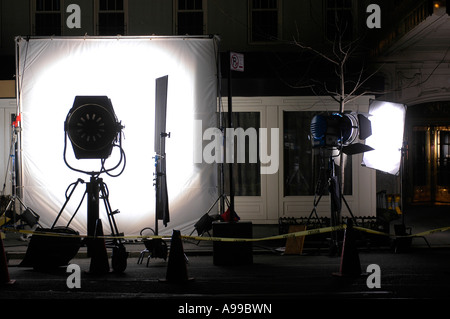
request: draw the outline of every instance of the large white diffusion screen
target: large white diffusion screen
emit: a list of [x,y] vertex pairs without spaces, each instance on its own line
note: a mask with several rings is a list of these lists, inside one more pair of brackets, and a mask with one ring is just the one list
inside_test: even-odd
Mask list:
[[[89,176],[70,170],[63,161],[64,134],[64,121],[77,95],[107,95],[110,99],[118,119],[125,126],[122,145],[126,155],[126,168],[119,177],[101,176],[108,187],[111,206],[121,212],[115,217],[119,230],[127,234],[138,234],[143,227],[154,227],[155,195],[153,181],[155,169],[154,152],[155,79],[165,75],[169,76],[167,104],[167,132],[171,132],[171,137],[166,142],[167,181],[170,206],[170,222],[167,228],[161,227],[160,234],[170,234],[172,229],[191,231],[195,223],[207,210],[217,197],[215,168],[212,164],[194,164],[194,120],[202,120],[204,128],[214,126],[217,96],[217,75],[216,66],[217,40],[213,38],[162,38],[158,37],[82,38],[34,38],[28,39],[17,37],[19,101],[22,117],[23,194],[25,203],[41,216],[40,222],[44,226],[50,226],[66,200],[66,188],[79,178],[89,182]],[[57,225],[65,225],[76,209],[85,190],[85,185],[81,184],[77,189]],[[66,157],[72,166],[88,171],[99,171],[99,160],[76,160],[69,144]],[[86,202],[69,226],[86,234]],[[119,156],[119,152],[115,149],[105,165],[114,166]],[[102,209],[100,218],[106,218]]]

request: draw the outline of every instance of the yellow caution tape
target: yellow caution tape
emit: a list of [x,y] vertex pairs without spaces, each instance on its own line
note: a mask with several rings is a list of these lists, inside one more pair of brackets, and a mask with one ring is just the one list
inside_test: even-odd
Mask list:
[[[344,230],[348,227],[344,224],[342,225],[334,226],[289,233],[287,234],[273,236],[260,238],[237,238],[215,237],[210,237],[190,236],[182,235],[180,238],[198,241],[209,241],[232,242],[252,242],[276,240],[313,235],[336,231]],[[56,237],[91,238],[114,239],[169,239],[173,236],[168,235],[160,236],[155,235],[151,236],[91,236],[49,232],[25,230],[20,230],[9,228],[4,228],[3,230],[31,235],[47,236]],[[377,235],[393,237],[420,237],[431,234],[450,230],[450,227],[444,227],[423,232],[415,234],[399,236],[357,226],[353,226],[353,229]]]
[[441,228],[435,229],[419,233],[412,235],[409,236],[411,237],[415,237],[415,236],[419,237],[435,233],[439,232],[443,232],[449,230],[450,230],[450,227],[443,227]]
[[[274,236],[261,238],[235,238],[213,237],[186,236],[182,234],[181,238],[186,239],[206,241],[238,242],[250,242],[274,240],[312,235],[342,230],[346,229],[346,225],[338,225],[340,226],[327,227],[318,229],[314,229]],[[24,234],[43,236],[72,238],[93,238],[116,239],[167,239],[172,237],[168,235],[164,236],[96,236],[78,235],[61,233],[47,232],[41,231],[21,230],[6,228],[5,230],[12,232],[16,232]]]
[[357,226],[353,226],[353,228],[357,230],[362,231],[373,234],[385,236],[393,236],[391,235],[383,232],[377,231],[370,229],[365,228]]
[[171,236],[115,236],[97,236],[79,235],[63,233],[49,232],[41,231],[21,230],[9,228],[5,228],[6,231],[19,233],[24,234],[42,236],[53,237],[76,238],[89,238],[112,239],[154,239],[159,238],[157,239],[171,238]]
[[10,218],[3,216],[0,218],[0,225],[1,227],[4,223],[5,224],[10,221]]
[[275,240],[295,237],[299,237],[318,234],[323,233],[341,230],[346,229],[346,225],[338,225],[340,226],[327,227],[318,229],[314,229],[290,233],[286,234],[267,237],[261,238],[234,238],[212,237],[185,236],[181,236],[182,238],[187,239],[210,241],[234,242],[253,242],[262,241]]
[[439,232],[443,232],[449,230],[450,230],[450,227],[444,227],[431,230],[422,232],[420,233],[408,235],[393,235],[386,233],[373,230],[361,227],[355,226],[352,228],[362,231],[373,234],[386,236],[393,237],[403,238],[414,237],[422,237],[426,235],[428,235]]

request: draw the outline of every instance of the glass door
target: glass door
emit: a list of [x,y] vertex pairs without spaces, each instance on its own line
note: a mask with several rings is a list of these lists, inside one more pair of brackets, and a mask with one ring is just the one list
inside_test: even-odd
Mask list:
[[450,126],[429,126],[414,126],[412,132],[411,157],[412,163],[411,163],[413,186],[413,202],[418,203],[422,202],[439,203],[446,204],[450,202]]
[[436,162],[435,166],[436,186],[435,198],[436,202],[446,203],[450,203],[450,154],[449,150],[450,144],[450,126],[443,126],[441,127],[437,127],[435,135],[436,143],[435,151],[436,153]]
[[430,126],[414,126],[412,134],[411,154],[412,166],[413,192],[413,202],[430,202],[431,200],[431,130]]
[[[235,210],[237,214],[242,220],[263,221],[270,219],[269,212],[272,214],[277,213],[267,208],[270,204],[268,198],[268,192],[267,175],[261,173],[261,161],[259,156],[260,144],[264,142],[260,140],[260,129],[265,129],[267,116],[266,117],[267,110],[265,108],[241,105],[236,100],[232,115],[233,127],[232,131],[227,133],[227,142],[225,154],[225,159],[223,167],[224,171],[224,177],[223,184],[226,196],[230,196],[230,164],[232,163],[233,172],[232,179],[233,184]],[[228,127],[228,116],[226,108],[223,120],[224,129]],[[234,149],[228,145],[229,138],[233,138],[234,142]]]
[[[236,130],[241,129],[245,134],[245,140],[241,141],[245,144],[243,150],[239,149],[239,141],[235,141],[233,151],[234,155],[233,172],[234,188],[235,196],[261,196],[261,185],[260,164],[259,157],[256,157],[256,161],[251,159],[250,153],[252,148],[256,148],[256,153],[259,154],[259,138],[258,134],[260,126],[260,112],[235,112],[232,114],[233,118],[233,125]],[[229,165],[224,165],[225,187],[226,194],[230,194],[230,190]],[[224,127],[228,127],[228,117],[224,116]],[[256,136],[256,141],[252,140],[250,136],[253,131]],[[249,144],[255,141],[257,142],[257,146]],[[240,151],[244,151],[244,153],[239,154]],[[241,157],[241,160],[237,160]]]

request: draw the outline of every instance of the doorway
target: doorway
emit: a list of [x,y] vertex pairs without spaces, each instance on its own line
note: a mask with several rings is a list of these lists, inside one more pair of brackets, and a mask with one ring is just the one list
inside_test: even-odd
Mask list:
[[410,175],[412,179],[412,203],[419,203],[444,204],[450,204],[450,125],[416,125],[412,126],[410,143],[409,147],[410,165]]

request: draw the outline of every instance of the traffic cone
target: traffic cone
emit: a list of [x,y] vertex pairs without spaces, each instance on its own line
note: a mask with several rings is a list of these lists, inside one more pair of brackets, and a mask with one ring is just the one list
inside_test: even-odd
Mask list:
[[110,270],[107,252],[106,249],[105,238],[97,238],[99,237],[103,237],[103,231],[101,219],[97,219],[96,226],[95,235],[94,233],[94,238],[90,244],[92,253],[91,254],[91,259],[89,273],[96,274],[101,274],[108,273]]
[[344,240],[341,255],[340,272],[333,275],[342,276],[348,276],[346,277],[354,276],[358,276],[362,275],[362,273],[360,261],[356,243],[355,232],[353,228],[353,223],[350,218],[347,222],[347,226],[344,233]]
[[0,252],[1,254],[0,259],[1,257],[0,264],[0,283],[1,285],[8,284],[12,284],[16,281],[10,279],[9,274],[7,262],[6,254],[3,243],[3,239],[0,233],[1,248],[0,246],[1,251]]
[[182,283],[187,282],[194,279],[188,277],[187,268],[187,259],[184,253],[181,237],[181,233],[177,230],[173,230],[171,241],[167,271],[166,275],[166,279],[162,281],[178,283]]

